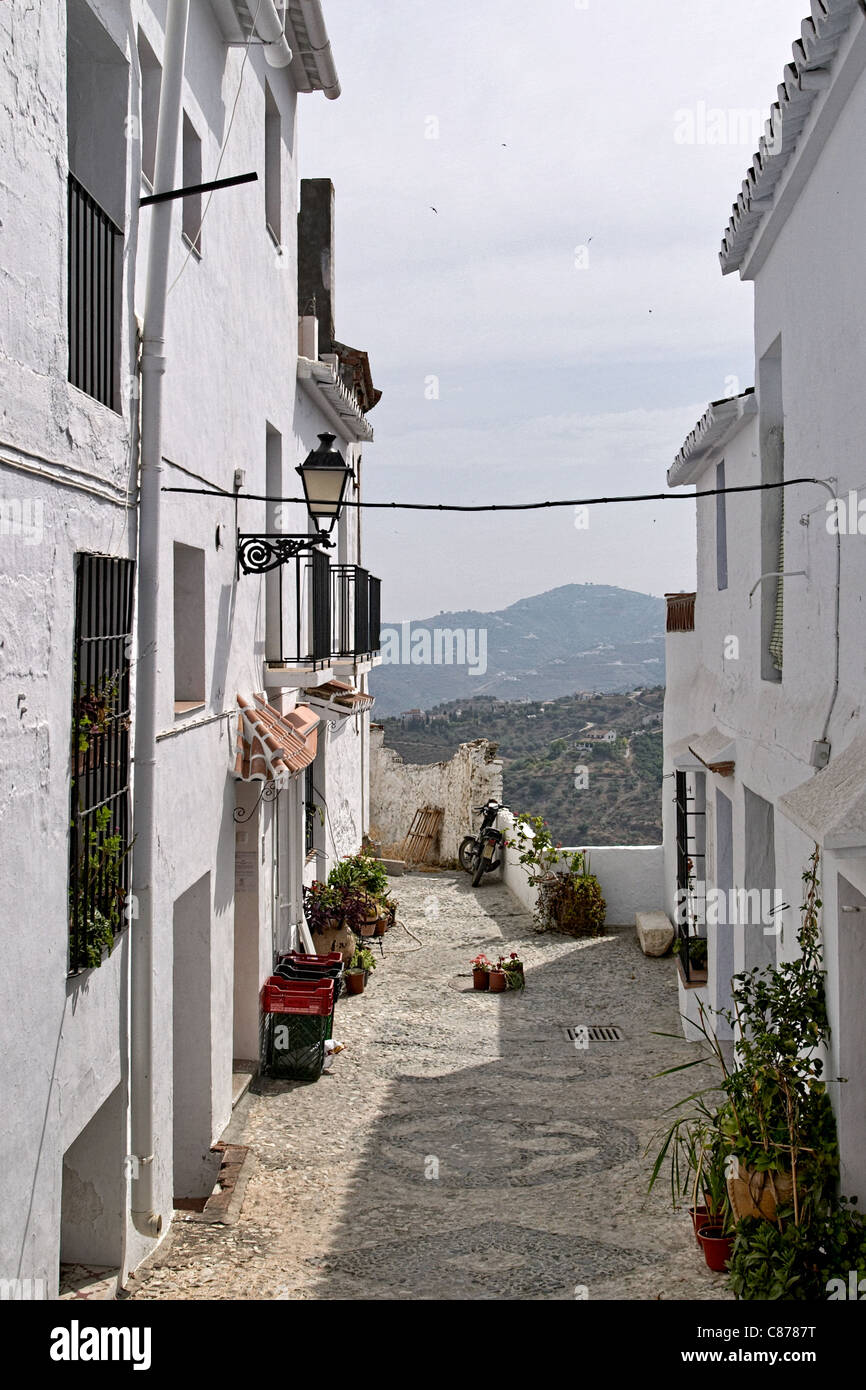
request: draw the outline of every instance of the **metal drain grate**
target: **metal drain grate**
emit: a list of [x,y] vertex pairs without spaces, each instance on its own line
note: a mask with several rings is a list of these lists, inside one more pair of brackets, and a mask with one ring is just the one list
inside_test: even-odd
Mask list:
[[618,1026],[595,1025],[572,1025],[565,1028],[566,1035],[570,1041],[586,1043],[593,1042],[611,1042],[624,1040],[622,1031]]

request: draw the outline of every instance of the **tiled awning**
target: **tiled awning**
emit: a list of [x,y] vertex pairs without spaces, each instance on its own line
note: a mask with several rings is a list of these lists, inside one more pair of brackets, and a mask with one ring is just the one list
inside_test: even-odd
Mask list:
[[306,692],[308,698],[336,713],[343,715],[362,713],[372,709],[376,699],[371,695],[361,691],[342,681],[332,680]]
[[283,716],[261,696],[255,694],[252,702],[239,695],[237,699],[239,709],[234,774],[239,779],[247,782],[256,780],[267,781],[296,776],[315,759],[317,748],[317,727],[321,719],[309,706],[301,705]]

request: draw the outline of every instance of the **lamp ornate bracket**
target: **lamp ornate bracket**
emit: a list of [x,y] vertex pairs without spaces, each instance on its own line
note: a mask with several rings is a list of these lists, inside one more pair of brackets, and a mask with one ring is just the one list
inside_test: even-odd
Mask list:
[[321,547],[333,548],[333,542],[320,532],[314,535],[285,535],[281,533],[239,534],[237,554],[239,572],[262,574],[288,563],[301,554]]

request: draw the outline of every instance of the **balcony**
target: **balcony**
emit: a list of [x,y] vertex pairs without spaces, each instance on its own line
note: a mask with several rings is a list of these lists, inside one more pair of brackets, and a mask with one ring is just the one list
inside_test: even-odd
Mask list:
[[71,172],[68,177],[68,328],[69,350],[68,378],[71,384],[116,412],[119,408],[118,369],[121,300],[120,289],[123,236],[122,231]]
[[380,580],[361,567],[354,565],[336,565],[332,567],[333,656],[342,660],[353,660],[372,656],[380,648]]
[[357,565],[331,565],[324,551],[312,551],[276,568],[266,575],[266,683],[271,686],[283,684],[287,673],[293,670],[308,672],[326,671],[335,660],[346,662],[370,657],[379,650],[380,608],[380,580]]
[[667,603],[666,632],[690,632],[695,630],[695,608],[696,592],[679,592],[665,594]]

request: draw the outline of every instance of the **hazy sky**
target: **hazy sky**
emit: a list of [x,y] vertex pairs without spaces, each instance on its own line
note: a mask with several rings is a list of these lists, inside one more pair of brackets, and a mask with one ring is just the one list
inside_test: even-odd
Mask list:
[[[315,93],[298,103],[302,175],[332,177],[337,195],[336,316],[338,338],[368,351],[382,400],[371,416],[377,440],[364,451],[367,499],[457,502],[527,501],[664,490],[666,469],[709,400],[753,385],[752,286],[721,274],[717,256],[723,232],[808,4],[806,0],[467,0],[326,0],[324,8],[344,94],[334,103]],[[591,509],[588,529],[579,529],[572,510],[468,517],[365,511],[365,562],[382,578],[385,619],[430,617],[443,609],[493,609],[567,582],[609,583],[657,594],[692,585],[694,573],[693,503],[666,503]]]

